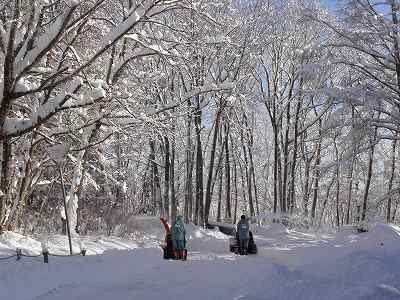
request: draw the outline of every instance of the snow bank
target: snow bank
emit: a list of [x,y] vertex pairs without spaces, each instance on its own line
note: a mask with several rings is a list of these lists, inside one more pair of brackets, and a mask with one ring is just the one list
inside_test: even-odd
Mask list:
[[360,240],[359,244],[367,249],[382,246],[400,250],[400,228],[396,226],[384,224],[376,224],[368,233],[360,234]]
[[[42,253],[42,244],[44,244],[51,254],[55,254],[62,255],[69,254],[69,244],[68,239],[65,235],[44,236],[30,237],[12,232],[4,232],[0,237],[0,257],[12,255],[16,254],[16,248],[21,249],[23,254],[30,255],[38,255]],[[134,249],[144,245],[131,240],[126,240],[116,237],[92,236],[88,237],[82,236],[80,237],[72,237],[73,253],[80,253],[82,248],[86,249],[88,255],[96,254],[100,254],[108,250],[114,249],[125,250]]]
[[17,233],[11,232],[4,232],[0,237],[0,256],[6,256],[15,254],[15,250],[18,248],[23,250],[24,253],[31,255],[38,251],[41,252],[41,243],[34,239]]
[[340,230],[335,237],[334,241],[335,245],[343,247],[348,246],[352,246],[352,248],[357,248],[358,250],[365,249],[371,249],[383,247],[394,250],[396,249],[400,249],[400,230],[399,226],[378,223],[370,226],[370,231],[363,233],[358,233],[356,226],[347,226]]
[[[178,299],[185,295],[192,300],[217,299],[278,300],[283,299],[310,300],[331,299],[354,300],[382,299],[391,300],[400,299],[400,227],[378,224],[365,233],[357,234],[354,228],[346,227],[335,235],[289,230],[278,224],[263,227],[253,226],[256,242],[259,248],[259,254],[254,256],[238,256],[228,251],[228,236],[214,230],[206,230],[190,224],[186,226],[188,238],[189,257],[187,262],[163,260],[161,250],[156,243],[158,238],[164,239],[164,229],[157,218],[135,218],[129,223],[135,234],[129,239],[98,236],[74,238],[74,248],[78,247],[80,239],[91,254],[106,252],[102,255],[70,258],[51,257],[48,265],[43,264],[41,258],[33,259],[24,258],[20,261],[9,260],[0,262],[0,295],[6,299],[52,299],[56,300],[85,299],[103,300],[108,299]],[[38,238],[26,237],[16,233],[6,232],[0,238],[0,256],[13,252],[17,246],[33,253],[40,251],[40,241],[46,240],[51,251],[67,253],[68,243],[65,236],[58,236]],[[128,248],[133,251],[116,251]]]
[[[128,250],[139,248],[159,248],[160,244],[165,238],[165,231],[163,226],[158,217],[149,217],[133,216],[127,221],[126,225],[118,229],[114,232],[115,236],[106,236],[102,235],[90,236],[82,236],[72,237],[73,253],[80,253],[82,246],[86,249],[88,255],[99,254],[111,249]],[[24,254],[39,255],[42,251],[43,242],[52,254],[69,254],[69,245],[67,236],[61,235],[28,237],[14,232],[5,232],[0,238],[0,256],[14,255],[17,248],[22,249]],[[216,253],[226,253],[229,244],[228,241],[229,237],[217,230],[207,230],[196,226],[192,224],[187,224],[186,228],[189,251],[197,252]]]
[[128,219],[128,220],[124,226],[114,234],[121,236],[125,238],[134,239],[148,239],[163,240],[165,237],[165,231],[163,226],[159,218],[159,217],[134,216],[133,216]]

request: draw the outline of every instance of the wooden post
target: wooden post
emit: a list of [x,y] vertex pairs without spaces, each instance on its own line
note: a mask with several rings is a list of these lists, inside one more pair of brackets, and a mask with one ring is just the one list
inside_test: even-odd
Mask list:
[[49,254],[47,250],[44,250],[42,254],[43,254],[44,259],[44,263],[48,263],[49,262],[48,258]]
[[22,250],[18,248],[16,249],[17,261],[21,259],[22,254]]

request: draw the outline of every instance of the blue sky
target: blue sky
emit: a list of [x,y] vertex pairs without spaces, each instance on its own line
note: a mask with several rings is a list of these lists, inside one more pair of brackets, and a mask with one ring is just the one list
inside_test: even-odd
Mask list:
[[[375,1],[372,3],[379,4],[374,6],[374,8],[378,11],[383,13],[387,13],[390,12],[390,7],[387,1]],[[343,3],[343,0],[320,0],[320,1],[333,11],[338,8],[340,3],[344,4]]]
[[321,2],[325,4],[328,8],[333,9],[337,8],[337,7],[339,4],[340,0],[321,0]]
[[336,8],[337,4],[338,6],[339,1],[337,0],[320,0],[330,8],[332,9]]

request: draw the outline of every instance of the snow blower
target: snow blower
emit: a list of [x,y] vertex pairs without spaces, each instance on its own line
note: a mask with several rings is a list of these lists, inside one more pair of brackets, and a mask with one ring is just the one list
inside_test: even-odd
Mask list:
[[[230,252],[232,252],[236,254],[242,253],[240,248],[239,237],[238,233],[236,231],[235,236],[235,237],[229,239],[229,243]],[[251,231],[249,231],[249,240],[248,245],[247,254],[257,254],[257,246],[254,241],[253,235]]]
[[161,244],[161,248],[163,249],[163,257],[164,259],[185,260],[187,259],[187,249],[183,249],[183,257],[182,259],[178,258],[175,254],[176,253],[174,247],[173,249],[172,235],[170,226],[164,218],[160,218],[161,221],[164,226],[164,227],[166,234],[164,243]]

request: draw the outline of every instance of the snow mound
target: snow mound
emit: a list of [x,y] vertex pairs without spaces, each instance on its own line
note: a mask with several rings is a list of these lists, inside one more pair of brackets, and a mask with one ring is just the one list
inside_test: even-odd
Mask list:
[[339,231],[336,235],[334,240],[334,244],[343,246],[351,244],[355,245],[358,248],[366,249],[380,247],[384,246],[388,248],[400,249],[400,228],[397,226],[379,223],[370,226],[371,228],[368,232],[362,233],[358,233],[356,226],[346,226]]
[[142,239],[140,238],[149,239],[160,240],[164,240],[165,236],[165,230],[159,218],[160,217],[133,216],[128,219],[126,224],[119,231],[114,233],[125,238]]
[[250,224],[250,229],[253,233],[253,234],[265,236],[279,236],[286,235],[290,232],[289,231],[284,225],[277,223],[273,223],[273,224],[262,226],[257,225],[253,224]]
[[[64,255],[69,255],[69,244],[67,236],[63,235],[29,237],[13,232],[4,232],[0,237],[0,257],[12,255],[16,254],[16,248],[21,249],[23,254],[30,255],[40,255],[42,252],[42,245],[46,247],[51,254]],[[112,249],[121,250],[128,250],[138,248],[139,246],[144,247],[149,246],[145,244],[130,240],[125,240],[118,237],[90,236],[91,237],[82,236],[77,237],[72,237],[72,249],[74,254],[80,253],[82,249],[86,249],[88,255],[99,254]]]
[[400,290],[390,285],[380,284],[374,290],[374,292],[371,296],[370,294],[371,299],[400,299]]
[[[161,242],[165,241],[165,229],[158,217],[152,217],[132,216],[124,226],[122,226],[115,232],[116,236],[92,235],[94,236],[76,236],[72,237],[72,249],[74,254],[80,253],[83,247],[88,255],[100,254],[106,251],[114,250],[129,250],[139,248],[159,248]],[[34,255],[41,255],[43,244],[51,254],[69,255],[69,244],[67,236],[63,235],[41,236],[25,236],[18,233],[10,232],[5,232],[0,237],[0,256],[7,256],[15,254],[17,248],[22,249],[23,254]],[[210,230],[199,227],[192,224],[187,224],[186,229],[187,245],[189,252],[204,252],[207,256],[211,253],[221,254],[225,254],[229,253],[229,244],[228,240],[230,236],[221,233],[218,229]]]
[[221,232],[216,228],[217,229],[205,229],[197,226],[193,224],[187,224],[186,227],[186,232],[188,239],[199,239],[203,238],[207,240],[213,239],[222,240],[220,239],[225,240],[229,239],[229,236]]
[[213,259],[217,256],[223,254],[229,254],[229,238],[231,237],[220,232],[217,228],[212,230],[199,227],[193,224],[186,225],[187,240],[187,247],[189,252],[204,253],[209,259]]
[[[33,299],[94,299],[98,300],[115,299],[158,299],[162,298],[177,299],[183,295],[190,295],[190,300],[217,299],[225,300],[240,299],[254,300],[263,299],[286,299],[309,300],[316,299],[337,300],[391,300],[400,299],[400,227],[377,223],[369,232],[358,234],[355,227],[344,227],[336,236],[326,233],[287,229],[278,223],[268,226],[251,225],[259,251],[257,255],[241,256],[229,252],[228,236],[216,230],[209,230],[190,224],[186,225],[189,255],[186,262],[163,260],[161,250],[155,242],[163,240],[165,235],[164,229],[158,218],[133,217],[127,232],[136,235],[128,239],[101,236],[73,237],[74,250],[78,248],[80,242],[84,244],[89,254],[107,252],[100,256],[79,256],[68,258],[51,257],[49,265],[43,265],[42,258],[32,259],[23,257],[19,262],[9,259],[1,262],[0,293],[4,299],[28,300]],[[15,246],[31,247],[31,252],[40,251],[40,243],[45,239],[51,252],[67,253],[68,241],[66,236],[57,235],[49,237],[27,237],[17,233],[7,232],[0,237],[0,257],[15,253]],[[117,251],[123,249],[134,251]]]
[[362,238],[360,241],[360,245],[364,246],[366,248],[372,248],[378,246],[383,246],[391,248],[400,249],[400,232],[399,227],[391,225],[378,223],[368,232],[361,234]]
[[344,244],[351,243],[355,241],[359,235],[356,226],[351,225],[348,225],[344,226],[336,233],[335,238],[335,242],[339,244]]
[[15,254],[17,248],[22,249],[23,253],[31,255],[31,254],[35,254],[36,250],[40,249],[41,249],[41,243],[35,239],[22,235],[18,233],[12,232],[7,231],[0,235],[0,255],[6,255]]

